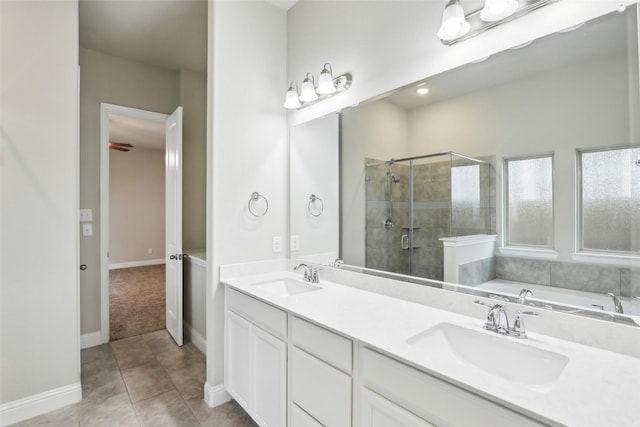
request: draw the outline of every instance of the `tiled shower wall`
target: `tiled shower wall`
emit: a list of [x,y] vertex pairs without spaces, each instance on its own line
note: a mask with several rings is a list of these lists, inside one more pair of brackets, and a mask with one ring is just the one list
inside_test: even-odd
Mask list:
[[[480,176],[481,199],[485,202],[479,204],[462,204],[452,209],[452,185],[451,162],[446,161],[414,165],[414,243],[412,275],[439,280],[443,280],[443,246],[439,238],[460,235],[489,233],[495,226],[495,178],[491,167],[482,168]],[[400,178],[400,182],[391,184],[391,195],[394,227],[389,231],[383,227],[389,211],[389,188],[388,165],[368,167],[366,178],[366,267],[399,273],[409,274],[409,250],[401,248],[402,236],[409,233],[409,203],[410,199],[409,188],[410,168],[408,164],[395,163],[392,168],[393,174]],[[366,163],[377,162],[372,159],[365,159]]]
[[[476,285],[495,278],[555,287],[598,293],[612,292],[617,295],[627,297],[640,295],[640,269],[601,265],[539,260],[511,257],[499,256],[466,264],[459,266],[459,280],[461,284]],[[493,278],[491,269],[494,263]]]

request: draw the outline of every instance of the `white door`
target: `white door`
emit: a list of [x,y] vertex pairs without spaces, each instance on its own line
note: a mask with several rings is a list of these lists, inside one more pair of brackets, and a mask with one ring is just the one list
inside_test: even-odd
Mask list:
[[182,107],[178,107],[166,122],[166,143],[165,166],[166,194],[165,198],[166,210],[165,222],[166,236],[166,328],[179,346],[183,346],[183,290],[182,237],[182,131]]

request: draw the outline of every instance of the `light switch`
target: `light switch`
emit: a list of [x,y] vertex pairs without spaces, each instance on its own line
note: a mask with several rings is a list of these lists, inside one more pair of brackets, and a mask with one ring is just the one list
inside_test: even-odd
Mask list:
[[290,243],[291,247],[291,251],[299,251],[299,235],[291,235],[291,241]]
[[84,223],[86,224],[82,224],[82,228],[83,236],[87,237],[88,236],[92,236],[92,224],[90,223]]
[[92,209],[80,209],[79,214],[79,221],[81,222],[92,221]]

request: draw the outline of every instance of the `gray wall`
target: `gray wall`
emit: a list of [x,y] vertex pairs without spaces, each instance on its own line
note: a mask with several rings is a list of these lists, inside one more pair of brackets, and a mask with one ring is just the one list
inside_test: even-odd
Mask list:
[[[0,192],[1,220],[0,253],[0,404],[66,387],[58,396],[58,402],[72,403],[80,398],[80,348],[79,341],[77,240],[78,236],[77,187],[77,58],[78,52],[77,3],[68,1],[1,1],[0,6],[0,37],[2,44],[0,55],[0,133],[1,141]],[[3,424],[12,422],[10,417],[11,409],[2,414]],[[35,408],[36,404],[15,408],[17,412]]]
[[[109,218],[110,222],[109,235],[109,264],[113,264],[165,258],[165,150],[139,148],[135,148],[128,152],[109,150]],[[148,249],[152,249],[152,254],[148,254]]]

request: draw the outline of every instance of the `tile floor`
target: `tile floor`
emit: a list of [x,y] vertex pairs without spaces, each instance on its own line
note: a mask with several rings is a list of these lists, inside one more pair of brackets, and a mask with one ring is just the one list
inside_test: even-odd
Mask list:
[[93,426],[117,427],[140,426],[199,426],[222,427],[252,427],[257,426],[234,400],[211,410],[203,400],[203,390],[205,378],[205,356],[190,342],[181,347],[177,347],[165,329],[155,332],[111,342],[100,346],[82,350],[81,356],[82,362],[81,371],[83,398],[81,402],[17,424],[16,426],[50,427]]

